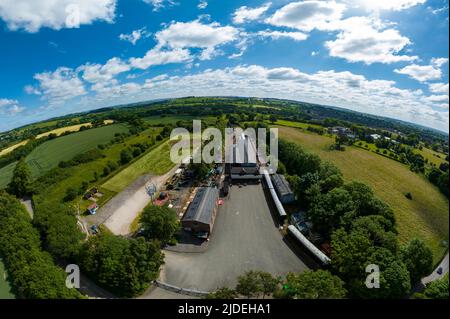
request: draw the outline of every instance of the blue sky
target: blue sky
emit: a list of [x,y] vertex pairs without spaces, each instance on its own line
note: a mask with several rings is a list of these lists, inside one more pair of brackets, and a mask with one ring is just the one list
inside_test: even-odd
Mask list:
[[343,0],[330,1],[248,0],[41,0],[0,0],[0,131],[56,116],[107,106],[159,98],[193,95],[235,95],[285,98],[337,106],[408,121],[447,131],[449,122],[448,83],[448,51],[449,19],[448,0]]

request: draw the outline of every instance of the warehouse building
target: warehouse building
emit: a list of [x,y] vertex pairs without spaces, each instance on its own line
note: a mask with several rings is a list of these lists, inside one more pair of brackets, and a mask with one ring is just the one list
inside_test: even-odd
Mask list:
[[271,179],[276,192],[281,203],[286,204],[292,203],[295,199],[295,195],[291,189],[289,184],[284,175],[278,174],[273,174],[275,175],[271,175]]
[[232,167],[231,170],[231,179],[234,180],[258,180],[262,178],[262,176],[258,167]]
[[219,195],[219,189],[212,187],[199,187],[193,200],[190,204],[181,222],[184,229],[193,232],[199,237],[206,238],[211,234],[214,224],[217,212],[217,203]]
[[229,150],[232,155],[232,163],[227,163],[225,170],[226,175],[230,176],[231,180],[259,180],[262,178],[262,174],[260,172],[257,157],[257,151],[255,143],[253,139],[246,135],[242,134],[236,140],[234,144],[230,146],[230,150]]

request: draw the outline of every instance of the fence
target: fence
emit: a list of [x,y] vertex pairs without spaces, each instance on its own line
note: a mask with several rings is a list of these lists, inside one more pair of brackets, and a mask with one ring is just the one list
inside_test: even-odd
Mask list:
[[157,287],[170,291],[180,294],[191,296],[199,297],[203,297],[209,294],[209,292],[202,291],[191,289],[182,288],[169,284],[158,281],[153,282]]

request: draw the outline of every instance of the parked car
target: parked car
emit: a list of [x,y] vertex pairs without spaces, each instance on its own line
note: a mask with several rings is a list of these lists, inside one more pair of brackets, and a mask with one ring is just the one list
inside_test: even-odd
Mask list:
[[97,225],[93,225],[91,228],[92,234],[96,235],[97,234],[99,233],[99,230]]

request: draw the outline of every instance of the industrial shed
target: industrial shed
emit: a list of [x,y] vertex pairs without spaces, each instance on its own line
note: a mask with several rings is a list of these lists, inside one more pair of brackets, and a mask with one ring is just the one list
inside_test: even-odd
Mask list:
[[295,199],[295,195],[291,189],[289,184],[284,175],[276,174],[275,174],[271,176],[271,177],[273,184],[278,196],[281,203],[286,204],[292,203]]
[[231,171],[231,179],[234,180],[258,180],[262,178],[262,176],[260,172],[258,167],[232,167],[230,173]]
[[194,199],[189,206],[181,222],[184,229],[197,233],[206,233],[210,234],[212,231],[217,212],[217,202],[219,195],[219,189],[212,187],[199,187],[194,198]]

